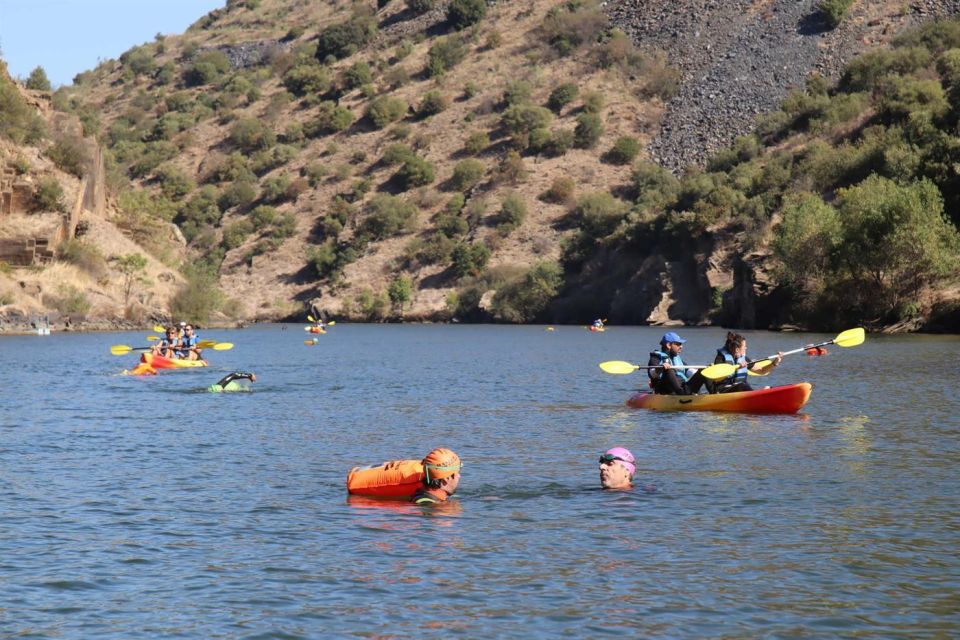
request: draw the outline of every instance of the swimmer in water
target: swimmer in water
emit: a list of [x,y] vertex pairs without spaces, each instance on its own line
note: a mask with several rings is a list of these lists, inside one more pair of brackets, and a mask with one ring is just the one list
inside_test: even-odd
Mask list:
[[218,382],[207,389],[210,392],[214,392],[245,391],[249,390],[250,384],[256,381],[256,377],[254,373],[240,372],[233,372],[224,377]]
[[630,451],[622,447],[614,447],[604,453],[599,460],[600,481],[603,489],[618,490],[633,488],[633,478],[636,472],[635,459]]

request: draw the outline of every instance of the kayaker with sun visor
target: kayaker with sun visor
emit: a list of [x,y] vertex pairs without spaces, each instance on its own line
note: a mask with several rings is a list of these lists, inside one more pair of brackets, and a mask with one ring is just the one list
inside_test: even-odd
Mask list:
[[652,367],[648,372],[651,386],[656,394],[691,395],[697,394],[706,380],[699,371],[695,372],[686,368],[680,353],[686,340],[681,338],[676,332],[666,332],[660,342],[660,348],[651,352],[648,365]]

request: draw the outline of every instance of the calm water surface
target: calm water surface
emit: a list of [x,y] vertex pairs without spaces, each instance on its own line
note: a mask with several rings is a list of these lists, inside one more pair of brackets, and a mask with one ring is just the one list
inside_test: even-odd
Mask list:
[[[819,358],[794,355],[762,383],[813,382],[812,399],[800,416],[665,414],[626,408],[623,403],[643,377],[605,375],[595,365],[611,358],[644,363],[663,330],[613,327],[603,335],[573,327],[375,326],[339,324],[309,348],[301,325],[200,332],[202,337],[235,342],[233,351],[209,352],[211,368],[170,372],[146,380],[117,374],[136,359],[109,355],[109,344],[144,344],[144,333],[1,338],[3,401],[0,414],[0,638],[159,638],[478,637],[950,638],[960,636],[960,481],[956,386],[960,340],[947,337],[868,337],[867,343]],[[399,457],[419,458],[436,445],[454,448],[466,462],[457,499],[437,509],[347,501],[344,483],[348,468]],[[638,487],[630,492],[599,492],[597,455],[616,444],[630,448],[638,457]],[[751,355],[758,357],[833,336],[748,333]],[[250,394],[207,394],[201,390],[233,369],[253,370],[259,378]],[[725,333],[718,329],[686,329],[688,362],[709,361]]]

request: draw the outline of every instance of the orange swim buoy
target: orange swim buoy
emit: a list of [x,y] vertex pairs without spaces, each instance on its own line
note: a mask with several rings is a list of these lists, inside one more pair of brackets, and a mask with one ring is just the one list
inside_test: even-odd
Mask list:
[[347,483],[348,493],[358,495],[385,498],[410,498],[422,486],[425,475],[423,463],[418,460],[400,460],[377,466],[367,467],[355,467],[348,472]]

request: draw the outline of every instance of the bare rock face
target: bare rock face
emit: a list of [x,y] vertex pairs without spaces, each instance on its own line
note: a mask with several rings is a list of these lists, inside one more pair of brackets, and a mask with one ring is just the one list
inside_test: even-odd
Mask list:
[[650,154],[665,167],[678,172],[691,165],[702,165],[713,152],[730,144],[736,136],[752,131],[757,115],[775,110],[790,90],[803,87],[809,73],[818,72],[829,79],[836,79],[848,61],[865,49],[888,41],[907,27],[927,20],[960,14],[960,2],[954,0],[882,1],[855,3],[850,15],[836,29],[828,29],[820,17],[817,0],[612,0],[605,5],[612,23],[630,35],[639,47],[666,51],[670,64],[682,71],[682,83],[677,95],[668,102],[659,132],[649,146]]

